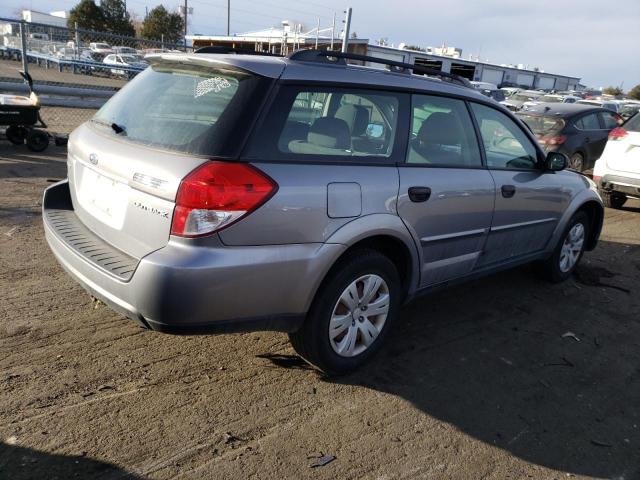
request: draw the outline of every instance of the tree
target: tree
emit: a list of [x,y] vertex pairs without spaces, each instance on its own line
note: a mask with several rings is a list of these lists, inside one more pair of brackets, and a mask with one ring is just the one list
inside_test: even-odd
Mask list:
[[175,43],[183,37],[184,31],[184,22],[182,16],[178,13],[169,13],[164,6],[161,5],[151,10],[144,20],[141,34],[144,38],[156,40],[161,40],[164,34],[164,40],[171,43]]
[[627,95],[629,98],[637,100],[640,100],[640,84],[638,84],[629,91]]
[[105,21],[104,15],[102,9],[95,4],[94,0],[81,0],[70,12],[67,22],[68,28],[75,28],[75,24],[77,23],[78,28],[99,31],[104,29]]
[[406,45],[404,48],[408,50],[420,51],[424,52],[427,50],[417,45]]
[[100,7],[104,17],[105,30],[111,33],[128,36],[135,36],[135,30],[128,13],[126,10],[126,6],[124,0],[101,0]]
[[622,89],[618,87],[610,86],[603,89],[603,93],[606,94],[616,96],[622,95],[623,93]]

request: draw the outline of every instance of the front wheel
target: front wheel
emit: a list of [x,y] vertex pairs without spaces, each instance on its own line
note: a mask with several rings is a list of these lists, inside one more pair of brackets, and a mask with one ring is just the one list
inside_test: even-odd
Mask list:
[[399,308],[401,294],[399,274],[393,262],[387,257],[375,250],[363,249],[354,252],[338,264],[329,275],[316,295],[311,308],[303,325],[299,330],[289,335],[290,340],[297,353],[310,363],[325,373],[333,375],[344,374],[360,366],[379,349]]
[[14,145],[19,145],[24,144],[25,140],[27,136],[27,129],[21,126],[12,125],[7,128],[5,134],[7,139]]
[[590,223],[588,215],[582,211],[578,211],[571,219],[557,245],[552,255],[542,263],[542,270],[544,275],[551,281],[555,283],[566,280],[572,274],[579,262],[583,254],[585,249],[590,227]]

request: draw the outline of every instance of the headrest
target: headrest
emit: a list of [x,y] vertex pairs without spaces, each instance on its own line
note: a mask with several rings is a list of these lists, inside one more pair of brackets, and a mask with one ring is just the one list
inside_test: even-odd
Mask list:
[[434,112],[423,122],[418,132],[417,138],[421,143],[429,145],[437,144],[442,145],[452,145],[463,144],[465,137],[464,132],[458,118],[452,113],[438,112]]
[[335,117],[344,120],[349,126],[352,136],[360,136],[365,134],[369,121],[369,112],[367,108],[360,105],[347,104],[340,107],[336,112]]
[[324,147],[348,150],[351,146],[351,138],[348,124],[342,119],[327,117],[320,117],[314,121],[310,128],[307,138],[308,143]]

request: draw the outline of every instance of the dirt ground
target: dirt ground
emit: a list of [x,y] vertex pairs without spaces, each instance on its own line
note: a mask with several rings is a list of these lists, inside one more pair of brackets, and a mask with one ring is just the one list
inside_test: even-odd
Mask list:
[[[583,478],[640,479],[640,202],[630,202],[623,211],[607,210],[603,237],[596,251],[587,253],[575,277],[560,286],[544,283],[527,267],[489,277],[414,301],[406,307],[380,355],[361,371],[339,379],[327,379],[307,367],[294,354],[283,333],[257,333],[238,335],[179,337],[145,331],[105,307],[98,305],[58,267],[44,240],[39,209],[43,188],[65,175],[64,149],[51,149],[47,155],[34,155],[0,140],[0,478],[7,479],[227,479],[413,479],[548,479]],[[323,454],[337,457],[325,466],[311,467]]]

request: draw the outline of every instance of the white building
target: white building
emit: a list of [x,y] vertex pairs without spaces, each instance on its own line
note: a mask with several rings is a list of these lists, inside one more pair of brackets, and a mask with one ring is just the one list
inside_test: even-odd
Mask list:
[[22,10],[22,19],[27,22],[32,23],[37,23],[57,27],[67,27],[67,21],[68,13],[64,11],[51,12],[50,14],[32,10]]

